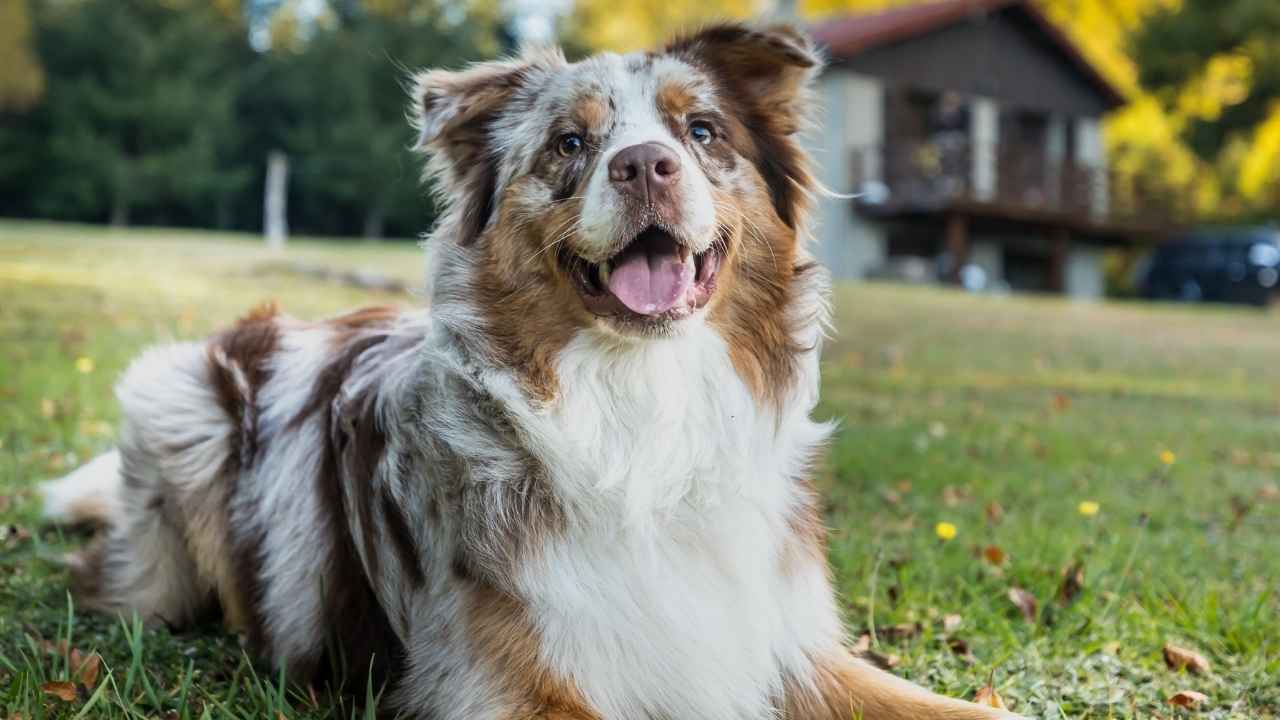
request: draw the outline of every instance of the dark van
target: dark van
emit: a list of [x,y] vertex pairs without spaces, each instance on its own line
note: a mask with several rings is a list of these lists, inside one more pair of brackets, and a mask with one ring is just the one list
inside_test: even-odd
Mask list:
[[1166,300],[1241,303],[1263,306],[1275,299],[1280,291],[1280,230],[1272,227],[1254,228],[1226,228],[1197,230],[1159,245],[1139,283],[1139,289],[1144,298]]

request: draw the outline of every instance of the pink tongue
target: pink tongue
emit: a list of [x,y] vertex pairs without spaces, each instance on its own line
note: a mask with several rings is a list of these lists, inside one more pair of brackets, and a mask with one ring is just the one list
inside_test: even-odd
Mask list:
[[672,246],[668,249],[638,248],[617,260],[608,280],[608,289],[633,312],[648,315],[660,314],[672,308],[686,295],[693,282],[695,274],[695,264],[691,260],[682,262]]

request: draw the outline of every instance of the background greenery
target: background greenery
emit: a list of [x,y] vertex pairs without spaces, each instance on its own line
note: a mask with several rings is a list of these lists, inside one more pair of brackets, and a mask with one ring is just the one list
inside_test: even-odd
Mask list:
[[[1249,310],[1121,304],[1081,305],[1058,299],[977,297],[946,290],[867,284],[837,288],[835,333],[825,351],[822,415],[843,422],[821,473],[833,563],[849,630],[897,673],[966,698],[989,681],[1013,708],[1036,718],[1144,718],[1180,716],[1166,700],[1181,689],[1203,692],[1210,698],[1197,716],[1212,718],[1280,717],[1280,486],[1280,315]],[[58,555],[85,540],[39,524],[35,483],[63,473],[110,446],[117,417],[109,388],[130,359],[148,343],[201,336],[261,300],[277,299],[296,316],[315,318],[365,302],[418,302],[412,293],[389,295],[330,285],[288,271],[296,263],[381,272],[417,286],[423,259],[410,245],[298,240],[283,263],[251,236],[155,230],[118,232],[73,225],[0,223],[0,528],[0,718],[312,718],[360,716],[354,705],[259,675],[234,639],[214,624],[183,632],[138,628],[70,609]],[[1161,654],[1167,642],[1197,650],[1212,664],[1207,675],[1170,670]],[[69,702],[56,697],[77,677],[70,669],[96,652],[102,658],[98,677],[70,685]],[[1015,586],[1036,597],[1029,620],[1008,597]]]
[[[512,51],[521,13],[541,4],[559,13],[558,38],[575,51],[642,49],[710,20],[774,12],[785,0],[520,0],[0,0],[0,216],[37,217],[94,222],[257,230],[262,226],[262,192],[267,153],[280,148],[292,157],[289,218],[295,231],[314,234],[414,237],[432,218],[411,155],[403,82],[410,68],[458,65]],[[1270,0],[1035,0],[1129,100],[1105,120],[1109,160],[1118,175],[1177,195],[1207,220],[1274,220],[1280,204],[1280,58],[1272,40],[1280,31],[1280,4]],[[792,3],[805,22],[841,13],[917,3],[925,0],[799,0]]]

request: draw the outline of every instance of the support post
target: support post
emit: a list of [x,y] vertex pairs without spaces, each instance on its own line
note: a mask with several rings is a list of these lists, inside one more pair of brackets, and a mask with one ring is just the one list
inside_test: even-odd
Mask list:
[[267,246],[273,250],[284,250],[288,233],[287,218],[288,156],[283,152],[275,149],[268,154],[267,172],[264,193],[264,233]]

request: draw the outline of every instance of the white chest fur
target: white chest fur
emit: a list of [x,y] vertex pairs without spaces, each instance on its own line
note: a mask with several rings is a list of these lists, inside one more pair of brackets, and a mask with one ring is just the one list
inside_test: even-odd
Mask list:
[[558,367],[563,396],[552,411],[519,410],[516,419],[569,509],[568,532],[549,543],[518,580],[542,634],[545,660],[575,682],[606,717],[764,718],[783,671],[804,663],[804,652],[835,639],[839,629],[821,566],[784,573],[779,556],[789,532],[788,519],[799,501],[794,480],[803,474],[830,427],[807,419],[813,401],[801,394],[782,416],[760,410],[734,370],[721,337],[704,325],[679,338],[638,343],[584,331],[564,350]]

